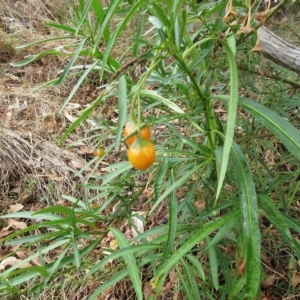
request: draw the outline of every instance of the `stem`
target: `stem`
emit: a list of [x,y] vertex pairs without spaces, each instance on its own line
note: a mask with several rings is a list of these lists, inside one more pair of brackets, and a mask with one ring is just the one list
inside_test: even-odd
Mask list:
[[197,94],[204,102],[205,114],[207,130],[207,135],[209,144],[211,149],[215,149],[216,145],[215,133],[213,132],[217,129],[215,119],[215,115],[212,103],[210,97],[205,97],[198,84],[194,76],[182,58],[176,54],[173,54],[173,56],[180,64],[183,68],[184,70],[190,78],[193,84]]
[[134,92],[134,98],[133,104],[131,108],[131,112],[130,115],[133,120],[136,120],[134,113],[134,109],[135,105],[134,106],[134,101],[137,101],[138,112],[137,129],[138,134],[138,138],[140,138],[141,134],[140,133],[141,129],[140,127],[142,118],[141,117],[141,112],[140,95],[140,91],[144,86],[146,82],[146,80],[151,73],[157,66],[161,61],[163,59],[160,56],[156,62],[151,64],[149,68],[142,76]]

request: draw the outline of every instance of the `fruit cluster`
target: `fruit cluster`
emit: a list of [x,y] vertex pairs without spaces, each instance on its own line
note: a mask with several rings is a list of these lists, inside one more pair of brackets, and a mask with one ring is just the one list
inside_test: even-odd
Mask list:
[[134,131],[137,131],[138,127],[134,121],[129,121],[125,126],[124,132],[123,132],[126,144],[129,146],[128,151],[128,158],[130,162],[136,169],[141,170],[145,170],[151,166],[154,163],[156,155],[156,151],[154,146],[150,140],[151,134],[150,127],[147,125],[140,129],[140,132],[133,134]]

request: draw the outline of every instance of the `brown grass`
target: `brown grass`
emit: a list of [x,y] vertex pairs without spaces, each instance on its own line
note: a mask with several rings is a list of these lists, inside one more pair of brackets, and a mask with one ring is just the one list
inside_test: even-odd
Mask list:
[[[59,20],[68,13],[69,1],[42,1],[30,0],[26,1],[0,0],[0,62],[1,66],[0,79],[0,198],[0,209],[4,213],[9,205],[15,202],[30,203],[43,201],[46,205],[59,200],[62,194],[68,194],[77,195],[81,189],[77,186],[84,181],[83,175],[75,178],[74,174],[78,171],[72,162],[77,162],[84,165],[86,161],[83,156],[75,152],[57,146],[57,142],[70,123],[64,116],[56,114],[72,87],[72,79],[58,87],[34,91],[37,86],[55,78],[65,63],[63,58],[47,56],[25,67],[12,67],[9,63],[20,61],[25,57],[39,52],[41,46],[32,47],[19,50],[17,46],[21,44],[55,36],[56,32],[45,26],[43,22]],[[53,43],[47,47],[54,47]]]

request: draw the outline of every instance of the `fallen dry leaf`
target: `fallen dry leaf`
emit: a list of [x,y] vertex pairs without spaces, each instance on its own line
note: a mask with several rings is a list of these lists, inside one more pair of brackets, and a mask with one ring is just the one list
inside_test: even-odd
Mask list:
[[[3,270],[8,269],[6,268],[11,267],[21,262],[22,262],[22,260],[15,257],[9,257],[5,259],[0,263],[0,271]],[[21,269],[32,266],[28,263],[23,263],[17,268]]]
[[263,261],[264,262],[269,266],[271,266],[271,260],[270,259],[264,251],[261,251],[261,258]]
[[170,271],[169,278],[171,283],[174,283],[175,281],[178,277],[178,273],[173,269]]
[[83,154],[89,154],[89,155],[93,153],[93,150],[88,147],[85,145],[80,145],[80,149]]
[[[135,226],[132,226],[131,230],[132,232],[132,236],[133,238],[137,236],[139,233],[143,233],[144,231],[144,224],[140,217],[134,216],[133,215],[132,220]],[[132,212],[133,214],[137,214],[143,217],[145,217],[147,214],[147,212],[139,211],[137,212]]]
[[266,288],[272,285],[273,285],[274,281],[275,283],[276,278],[277,278],[275,274],[272,274],[268,276],[266,280],[261,282],[261,286],[264,288]]
[[65,113],[65,117],[72,123],[74,123],[78,118],[79,117],[75,117],[70,114],[66,111]]
[[143,292],[145,300],[149,299],[151,297],[155,297],[155,293],[153,292],[151,283],[148,281],[147,281],[144,283]]
[[10,193],[14,193],[19,194],[21,190],[21,188],[19,187],[17,187],[15,188],[11,190],[10,189]]
[[22,260],[26,258],[27,256],[24,252],[20,251],[17,251],[15,255],[20,259]]
[[1,251],[0,254],[0,258],[4,257],[11,253],[11,251],[7,250],[3,251]]
[[80,162],[72,160],[71,163],[72,166],[77,169],[82,169],[84,166],[84,164]]
[[55,119],[53,115],[46,115],[45,118],[45,123],[48,133],[53,133],[55,131],[56,123]]
[[195,202],[195,204],[196,208],[200,211],[204,210],[206,206],[206,202],[203,200],[199,200]]
[[[73,167],[77,169],[82,169],[85,165],[82,163],[77,161],[71,160],[71,163],[72,167]],[[93,170],[89,167],[84,170],[90,172]]]
[[12,213],[17,212],[22,210],[24,206],[22,204],[16,203],[18,204],[13,205],[12,204],[8,210],[9,213]]
[[294,287],[298,286],[300,283],[300,273],[294,273],[292,277],[292,283]]
[[14,231],[8,230],[4,230],[4,227],[0,233],[0,238],[7,236],[13,232]]
[[24,222],[17,221],[13,219],[8,219],[8,229],[10,228],[19,229],[23,229],[27,228],[27,224]]

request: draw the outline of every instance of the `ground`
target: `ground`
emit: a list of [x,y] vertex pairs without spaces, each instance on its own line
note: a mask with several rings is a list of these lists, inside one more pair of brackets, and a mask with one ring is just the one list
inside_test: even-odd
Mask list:
[[[28,0],[24,2],[11,0],[0,0],[0,155],[0,211],[4,214],[12,210],[12,206],[28,210],[34,210],[55,204],[65,204],[62,195],[71,195],[75,197],[83,193],[82,184],[86,181],[93,168],[93,164],[83,172],[79,172],[86,164],[96,158],[94,151],[98,149],[97,139],[86,139],[87,133],[92,129],[94,124],[87,123],[85,129],[76,129],[60,147],[58,143],[59,139],[67,129],[76,119],[81,111],[99,95],[97,88],[98,78],[91,78],[79,90],[63,112],[59,111],[71,91],[75,82],[74,78],[66,81],[61,85],[37,89],[41,85],[56,78],[66,62],[64,58],[49,55],[41,58],[26,66],[14,66],[10,64],[20,61],[26,57],[39,53],[41,45],[24,48],[17,48],[17,46],[37,40],[45,39],[57,35],[56,31],[44,25],[44,22],[52,22],[56,20],[62,20],[68,11],[68,1],[46,1]],[[291,276],[290,271],[286,265],[279,269],[280,261],[288,261],[285,250],[276,257],[272,257],[272,245],[266,237],[262,259],[267,276],[262,285],[262,289],[265,293],[267,299],[282,299],[282,292],[287,284],[286,277],[287,273],[293,280],[292,285],[297,286],[300,281],[298,273]],[[300,24],[299,15],[288,12],[278,16],[278,22],[270,23],[270,27],[288,40],[292,42],[300,35],[294,29],[296,24]],[[110,122],[117,123],[117,117],[114,100],[103,109],[94,112],[94,121],[103,116]],[[97,165],[96,172],[101,173],[103,168],[110,164],[121,160],[124,155],[125,146],[121,146],[118,152],[114,152],[108,159]],[[127,299],[132,299],[131,292],[126,281],[122,281],[115,289],[114,295],[120,299],[123,292],[128,290]],[[167,210],[163,206],[154,218],[147,223],[149,227],[154,223],[163,222]],[[266,236],[276,232],[270,232],[267,224],[262,219],[262,227],[266,226],[265,230]],[[56,41],[41,47],[51,48],[61,45]],[[87,291],[77,291],[77,299]],[[147,197],[147,189],[142,197]],[[146,209],[138,205],[136,209]],[[94,289],[92,285],[84,288]],[[101,134],[100,128],[96,133]]]

